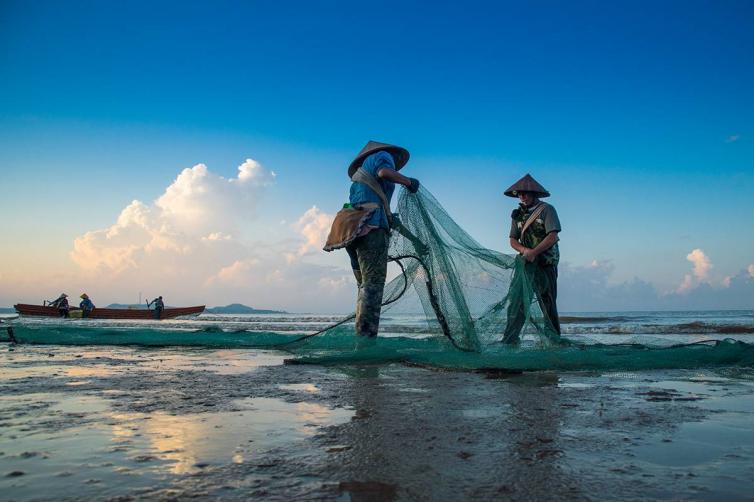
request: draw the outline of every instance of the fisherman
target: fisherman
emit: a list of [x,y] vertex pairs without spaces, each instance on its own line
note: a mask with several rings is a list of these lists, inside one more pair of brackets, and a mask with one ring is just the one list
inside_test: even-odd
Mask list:
[[57,309],[60,317],[69,318],[69,311],[70,307],[67,298],[68,295],[64,293],[60,293],[62,294],[56,299],[52,301],[47,301],[48,305],[53,307]]
[[[512,212],[512,220],[510,234],[510,245],[525,259],[525,268],[533,278],[533,286],[542,310],[554,331],[560,335],[560,326],[556,304],[557,290],[557,267],[559,260],[558,244],[561,227],[557,213],[553,206],[541,201],[540,198],[549,197],[550,193],[530,175],[528,173],[503,193],[507,196],[519,199],[519,207]],[[525,322],[524,306],[519,302],[509,306],[506,328],[503,338],[503,343],[518,344],[520,332]]]
[[417,179],[405,177],[397,172],[408,163],[410,154],[404,147],[369,141],[348,167],[348,174],[352,181],[349,202],[336,216],[325,248],[326,252],[345,247],[349,255],[358,288],[355,323],[357,336],[375,337],[378,332],[382,300],[387,270],[389,235],[391,227],[397,227],[403,234],[404,230],[390,210],[390,203],[396,183],[404,185],[411,193],[416,193],[421,185]]
[[164,308],[164,303],[161,295],[159,297],[147,303],[148,308],[154,303],[154,319],[161,320],[161,315]]
[[80,297],[82,300],[79,305],[82,310],[82,318],[89,318],[91,313],[95,307],[93,303],[86,293],[83,293]]

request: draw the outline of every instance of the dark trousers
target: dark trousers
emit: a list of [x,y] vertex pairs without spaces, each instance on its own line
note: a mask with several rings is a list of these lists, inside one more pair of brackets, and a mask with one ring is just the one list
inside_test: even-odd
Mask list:
[[82,312],[82,318],[89,318],[92,311],[92,310],[83,309]]
[[159,307],[158,307],[154,309],[154,319],[161,319],[161,316],[163,308]]
[[358,293],[356,309],[356,334],[373,337],[378,333],[384,287],[386,278],[389,240],[389,233],[384,229],[378,228],[355,240],[346,249],[349,255],[358,286]]
[[59,309],[59,316],[65,318],[69,318],[69,310],[67,309]]
[[[533,288],[539,304],[546,318],[554,331],[559,335],[561,331],[556,303],[557,295],[557,266],[541,266],[534,264],[526,263],[526,270],[534,275]],[[516,303],[508,306],[506,328],[503,338],[503,343],[518,343],[521,331],[526,320],[525,311],[522,298],[519,296]]]

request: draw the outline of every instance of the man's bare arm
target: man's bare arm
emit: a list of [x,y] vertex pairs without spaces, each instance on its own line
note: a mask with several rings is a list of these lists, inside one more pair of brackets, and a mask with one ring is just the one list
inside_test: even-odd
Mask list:
[[518,240],[512,237],[510,239],[510,246],[516,251],[521,254],[524,254],[524,252],[529,249],[527,248],[521,244]]
[[389,168],[382,168],[377,173],[379,177],[395,183],[401,184],[410,188],[411,182],[410,178],[402,175],[393,169]]
[[522,252],[525,259],[530,262],[533,262],[535,258],[545,251],[553,246],[559,239],[558,232],[551,232],[533,249],[529,249],[525,248],[526,250]]

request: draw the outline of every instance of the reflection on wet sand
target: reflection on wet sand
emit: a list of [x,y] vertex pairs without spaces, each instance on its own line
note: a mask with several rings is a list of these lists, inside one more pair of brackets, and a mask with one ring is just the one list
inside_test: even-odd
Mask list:
[[134,458],[144,459],[146,455],[165,461],[168,471],[177,474],[194,472],[209,464],[243,463],[268,449],[292,441],[297,441],[313,435],[320,427],[340,423],[349,419],[352,412],[344,409],[334,409],[315,403],[305,402],[291,403],[271,398],[251,398],[238,401],[241,412],[206,413],[179,415],[172,415],[160,412],[145,414],[129,413],[112,413],[108,415],[113,443],[122,449],[129,451]]

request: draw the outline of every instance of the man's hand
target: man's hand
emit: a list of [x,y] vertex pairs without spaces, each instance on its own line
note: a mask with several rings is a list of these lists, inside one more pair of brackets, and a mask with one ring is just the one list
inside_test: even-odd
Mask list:
[[419,191],[420,184],[419,180],[415,178],[409,178],[410,182],[410,183],[407,187],[408,190],[413,194],[417,193],[418,189]]
[[536,259],[537,255],[534,251],[533,249],[525,248],[521,254],[527,262],[532,262]]

